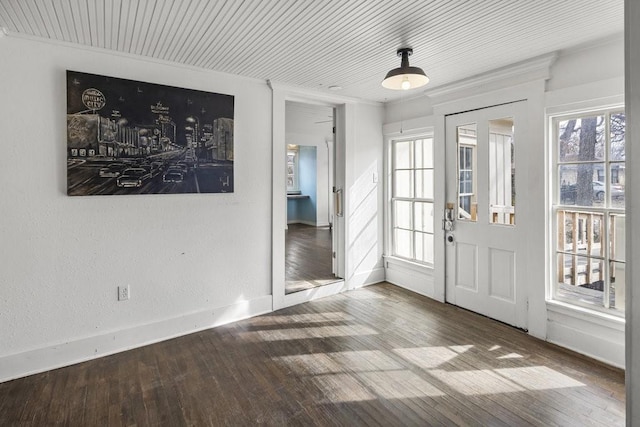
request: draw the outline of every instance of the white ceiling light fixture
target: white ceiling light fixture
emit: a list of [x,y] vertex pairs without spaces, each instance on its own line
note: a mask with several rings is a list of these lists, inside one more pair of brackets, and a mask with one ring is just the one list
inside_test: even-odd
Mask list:
[[382,82],[382,86],[389,89],[398,90],[407,90],[417,88],[425,85],[429,82],[429,78],[421,68],[410,66],[408,57],[414,52],[411,48],[402,48],[397,50],[397,55],[401,57],[401,66],[388,72],[385,78]]

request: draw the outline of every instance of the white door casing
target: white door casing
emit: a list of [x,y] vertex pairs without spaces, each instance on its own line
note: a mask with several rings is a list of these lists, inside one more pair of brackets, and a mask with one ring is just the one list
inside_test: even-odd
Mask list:
[[333,156],[332,162],[333,168],[331,172],[333,175],[333,190],[332,216],[333,220],[332,225],[332,272],[336,278],[344,278],[344,257],[339,255],[340,248],[344,247],[344,191],[345,163],[344,136],[342,133],[338,135],[335,130],[344,128],[345,114],[344,108],[334,108],[333,123],[334,148],[332,152]]
[[[346,176],[345,167],[346,146],[350,133],[347,131],[353,127],[353,117],[348,114],[351,104],[346,104],[344,99],[322,97],[272,82],[267,82],[272,90],[273,123],[272,148],[272,162],[273,166],[272,183],[272,284],[273,309],[275,310],[341,292],[345,286],[345,279],[327,285],[285,295],[285,234],[287,218],[286,205],[286,138],[285,123],[286,100],[333,107],[336,120],[336,132],[334,144],[335,156],[334,168],[335,176],[334,186],[344,188]],[[338,277],[346,278],[347,264],[345,257],[346,224],[344,217],[333,220],[333,232],[338,236],[333,241],[333,249],[336,253],[336,269]],[[346,193],[343,200],[343,209],[346,209]]]
[[[519,179],[518,166],[523,167],[526,163],[523,147],[527,144],[526,101],[511,103],[447,116],[445,120],[446,156],[446,201],[449,206],[453,205],[453,229],[446,232],[446,301],[481,314],[523,329],[527,329],[527,317],[525,241],[522,237],[522,224],[518,223],[518,213],[528,208],[526,194],[526,183]],[[515,172],[513,181],[511,170],[514,165]],[[510,191],[515,183],[515,192]]]

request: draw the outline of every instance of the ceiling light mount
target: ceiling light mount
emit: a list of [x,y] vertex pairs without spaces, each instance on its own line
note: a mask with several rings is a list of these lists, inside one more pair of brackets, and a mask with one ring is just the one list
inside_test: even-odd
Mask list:
[[405,90],[412,89],[426,85],[429,81],[429,79],[421,68],[410,66],[408,57],[413,53],[413,49],[409,48],[402,48],[397,50],[397,54],[401,59],[401,66],[388,72],[382,83],[382,86],[389,89],[398,90]]

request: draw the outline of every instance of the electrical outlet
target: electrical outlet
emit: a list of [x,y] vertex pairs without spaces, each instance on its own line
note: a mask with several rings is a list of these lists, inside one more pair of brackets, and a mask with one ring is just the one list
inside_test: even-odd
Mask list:
[[118,289],[118,300],[121,301],[128,300],[130,297],[130,290],[128,285],[124,286],[119,286]]

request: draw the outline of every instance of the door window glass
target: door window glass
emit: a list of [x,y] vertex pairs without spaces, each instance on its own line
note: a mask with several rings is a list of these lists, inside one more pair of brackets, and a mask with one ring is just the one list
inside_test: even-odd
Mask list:
[[489,223],[511,225],[515,225],[515,170],[513,117],[489,121]]
[[458,162],[458,219],[462,220],[477,221],[477,200],[476,185],[477,181],[476,170],[477,124],[457,126]]

